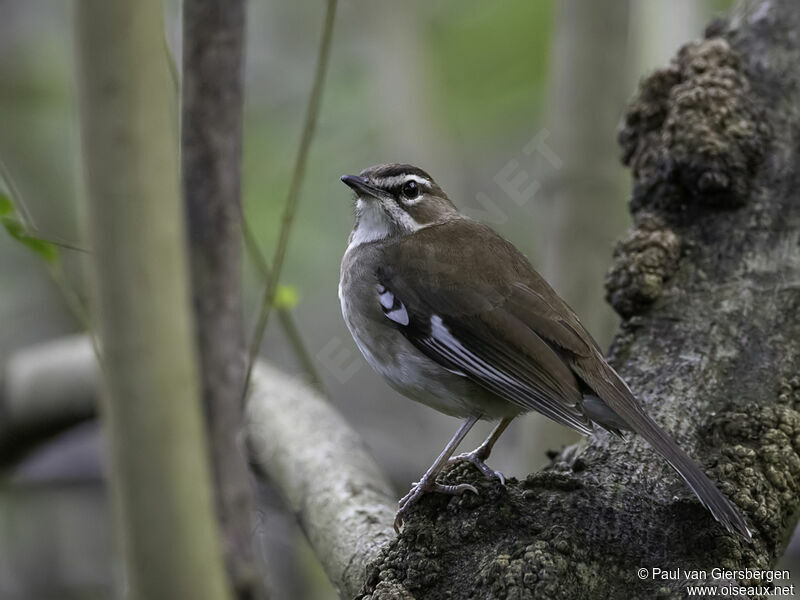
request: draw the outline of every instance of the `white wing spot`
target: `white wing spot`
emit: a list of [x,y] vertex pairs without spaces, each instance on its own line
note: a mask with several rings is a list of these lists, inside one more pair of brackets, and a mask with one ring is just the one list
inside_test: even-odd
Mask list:
[[384,291],[383,293],[379,293],[379,297],[380,301],[382,307],[387,310],[391,310],[394,304],[395,299],[393,294],[389,291]]
[[409,324],[409,317],[405,306],[395,297],[393,293],[380,284],[378,285],[379,300],[384,313],[389,319],[401,325],[406,326]]
[[405,307],[400,303],[399,307],[386,313],[386,316],[391,320],[401,325],[406,326],[409,324],[409,317]]

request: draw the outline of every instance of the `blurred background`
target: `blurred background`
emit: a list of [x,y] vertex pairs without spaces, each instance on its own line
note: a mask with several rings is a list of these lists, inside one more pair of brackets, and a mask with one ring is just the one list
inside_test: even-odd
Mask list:
[[[457,427],[456,421],[396,395],[365,364],[342,322],[337,294],[339,263],[352,223],[351,195],[338,178],[379,162],[409,162],[429,171],[463,211],[489,224],[513,241],[571,304],[605,348],[618,323],[603,298],[603,280],[615,239],[626,229],[629,176],[620,166],[615,133],[626,104],[643,74],[666,64],[681,44],[701,35],[706,22],[729,9],[729,0],[544,0],[405,2],[351,0],[340,2],[326,88],[283,276],[285,305],[291,307],[330,400],[360,433],[401,494],[427,468]],[[96,423],[85,423],[50,440],[0,471],[0,599],[111,598],[115,564],[103,475],[103,443]],[[41,232],[82,245],[82,196],[70,2],[0,0],[0,157]],[[246,215],[266,256],[272,256],[311,83],[324,10],[323,2],[253,1],[249,3],[243,177]],[[39,258],[0,231],[0,368],[22,347],[80,331]],[[259,520],[274,598],[328,599],[337,597],[274,490],[265,489]],[[491,464],[509,476],[522,476],[547,462],[546,452],[574,441],[569,432],[536,416],[527,416],[514,423],[493,452]],[[291,374],[307,377],[275,318],[262,345],[262,355]],[[166,41],[180,65],[180,3],[166,0]],[[252,331],[261,283],[254,265],[245,263],[248,331]],[[86,297],[81,252],[67,256],[65,277]],[[490,429],[488,424],[474,428],[463,449],[477,446]]]

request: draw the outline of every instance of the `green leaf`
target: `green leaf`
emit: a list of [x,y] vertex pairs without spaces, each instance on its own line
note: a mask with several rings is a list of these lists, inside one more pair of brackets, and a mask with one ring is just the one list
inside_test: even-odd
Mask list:
[[[6,196],[0,198],[0,222],[10,236],[36,253],[47,262],[51,264],[57,260],[58,256],[58,249],[54,244],[31,235],[27,232],[25,227],[13,214],[13,204],[9,212],[7,208],[10,202]],[[9,201],[7,205],[5,201]]]
[[273,304],[276,309],[290,309],[297,305],[299,298],[299,293],[295,287],[279,284],[276,291]]
[[6,194],[0,192],[0,217],[3,217],[7,215],[12,215],[14,212],[14,208],[13,204],[10,199]]

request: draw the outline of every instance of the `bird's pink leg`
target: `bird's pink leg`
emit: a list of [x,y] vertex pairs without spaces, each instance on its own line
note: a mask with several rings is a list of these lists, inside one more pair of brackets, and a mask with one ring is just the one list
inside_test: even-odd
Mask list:
[[484,462],[489,456],[497,440],[512,421],[513,417],[507,417],[502,419],[494,429],[490,435],[479,447],[472,451],[450,458],[448,462],[455,462],[461,460],[467,460],[477,468],[488,478],[495,478],[499,479],[502,485],[505,485],[505,479],[502,473],[491,468]]
[[426,492],[435,492],[456,495],[469,491],[477,494],[477,489],[473,486],[468,484],[450,485],[439,484],[435,481],[437,476],[446,464],[459,444],[477,421],[479,417],[469,417],[462,424],[436,460],[419,481],[415,483],[410,492],[399,501],[399,505],[394,524],[394,529],[398,532],[410,508],[416,500]]

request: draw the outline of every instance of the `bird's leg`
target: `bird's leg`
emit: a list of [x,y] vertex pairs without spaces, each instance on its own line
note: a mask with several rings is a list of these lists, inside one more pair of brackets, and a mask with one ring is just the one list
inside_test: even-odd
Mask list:
[[462,424],[436,460],[422,477],[400,501],[394,524],[395,531],[398,532],[412,504],[423,494],[430,491],[454,495],[470,491],[477,494],[477,489],[470,484],[446,485],[437,483],[436,478],[450,458],[458,445],[477,421],[479,417],[469,417]]
[[495,478],[499,479],[502,485],[505,485],[505,478],[501,472],[491,469],[484,461],[488,458],[495,443],[500,436],[512,421],[513,417],[506,417],[501,420],[486,440],[477,448],[471,452],[465,453],[452,458],[447,462],[455,462],[459,460],[467,460],[477,468],[488,478]]

